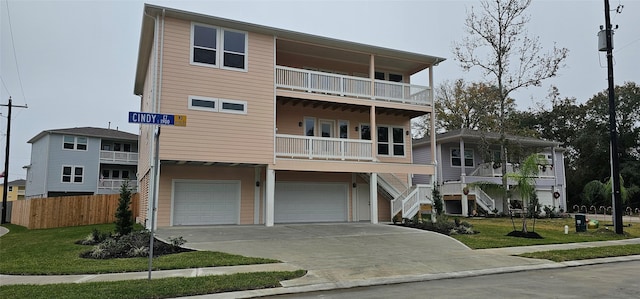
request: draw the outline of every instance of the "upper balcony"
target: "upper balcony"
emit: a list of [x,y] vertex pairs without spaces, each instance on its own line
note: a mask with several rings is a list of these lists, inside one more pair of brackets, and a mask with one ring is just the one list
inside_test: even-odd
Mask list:
[[425,106],[432,106],[433,102],[431,87],[388,81],[316,71],[307,70],[283,66],[276,66],[276,78],[275,80],[276,88],[288,89],[297,91],[317,93],[339,96],[344,96],[379,101]]
[[100,163],[117,164],[136,165],[138,162],[138,153],[134,152],[130,152],[112,151],[100,150]]
[[326,160],[342,160],[373,161],[372,148],[372,142],[368,140],[333,138],[276,134],[276,156],[283,158],[302,158]]
[[[469,176],[488,177],[502,177],[502,168],[500,164],[492,162],[488,162],[479,165]],[[552,165],[540,165],[539,171],[536,178],[552,178],[555,176]],[[507,174],[512,173],[517,173],[519,164],[508,163],[506,168]]]

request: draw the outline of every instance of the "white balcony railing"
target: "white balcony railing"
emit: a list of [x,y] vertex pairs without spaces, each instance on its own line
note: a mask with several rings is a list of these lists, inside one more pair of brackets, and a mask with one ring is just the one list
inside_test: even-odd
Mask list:
[[[498,164],[494,164],[494,162],[489,162],[480,164],[469,176],[494,177],[502,177],[502,168]],[[537,177],[540,178],[553,178],[555,174],[554,173],[552,165],[539,165],[539,171]],[[518,171],[518,164],[514,165],[511,163],[507,163],[507,173],[514,173]]]
[[373,160],[372,151],[372,141],[364,140],[346,139],[291,135],[276,134],[276,156],[281,157],[317,159],[334,160]]
[[294,68],[281,66],[276,66],[276,87],[337,95],[344,96],[362,97],[394,102],[418,105],[432,105],[431,87],[379,80],[374,80],[374,89],[372,93],[371,79],[337,74],[320,72]]
[[100,153],[100,162],[105,163],[112,163],[133,164],[137,164],[138,160],[138,153],[132,152],[109,151],[101,150]]
[[101,190],[110,190],[115,191],[120,190],[120,189],[122,185],[125,181],[128,181],[129,189],[130,187],[132,191],[137,191],[137,180],[133,179],[101,179],[98,183],[98,189]]

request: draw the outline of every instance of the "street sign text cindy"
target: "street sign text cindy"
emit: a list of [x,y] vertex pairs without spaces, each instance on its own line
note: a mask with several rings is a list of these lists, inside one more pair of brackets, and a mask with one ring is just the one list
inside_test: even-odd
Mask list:
[[150,124],[160,125],[177,126],[186,126],[186,115],[159,114],[155,113],[137,112],[129,112],[129,123]]

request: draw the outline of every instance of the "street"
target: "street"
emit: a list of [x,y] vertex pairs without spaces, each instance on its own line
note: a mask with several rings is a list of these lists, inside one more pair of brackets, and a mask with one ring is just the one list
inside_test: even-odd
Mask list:
[[380,286],[357,288],[269,297],[273,298],[419,298],[626,298],[638,298],[640,293],[640,261],[630,261],[632,262],[613,263],[589,266],[573,267],[549,270],[541,270],[463,278]]

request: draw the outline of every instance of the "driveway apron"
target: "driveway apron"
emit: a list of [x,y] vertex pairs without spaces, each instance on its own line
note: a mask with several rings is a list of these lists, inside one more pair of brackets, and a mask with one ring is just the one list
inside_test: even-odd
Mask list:
[[333,283],[371,279],[392,278],[401,276],[446,273],[547,263],[547,261],[508,256],[488,251],[480,252],[471,250],[463,244],[452,238],[437,233],[384,224],[354,223],[328,223],[326,224],[283,224],[267,227],[258,225],[238,226],[192,226],[161,228],[157,230],[157,236],[164,239],[182,236],[187,242],[185,246],[199,250],[217,251],[250,256],[276,259],[309,271],[305,277],[286,282],[286,286],[301,286],[310,284]]

